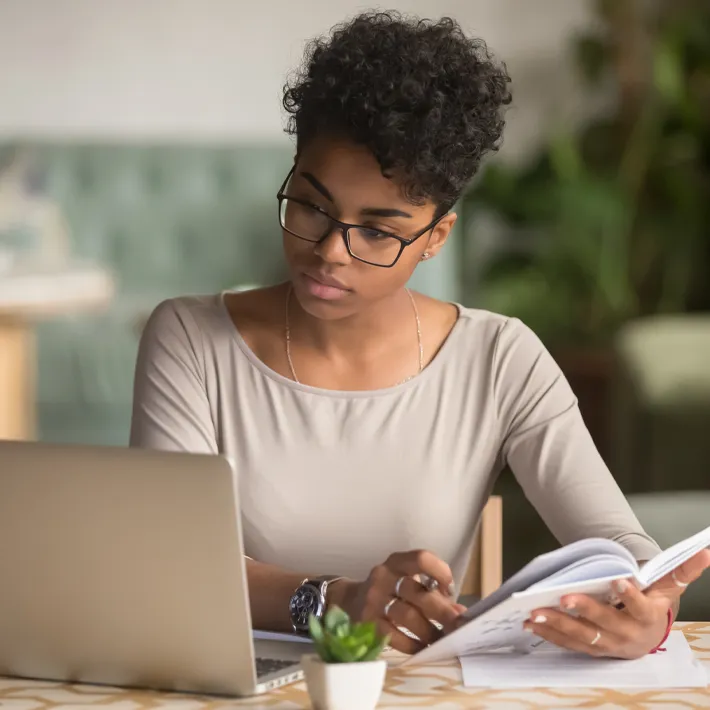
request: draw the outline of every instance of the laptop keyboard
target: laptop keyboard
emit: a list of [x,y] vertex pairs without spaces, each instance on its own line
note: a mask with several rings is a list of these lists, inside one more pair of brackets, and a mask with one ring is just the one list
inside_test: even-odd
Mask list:
[[262,677],[271,673],[273,673],[288,667],[298,665],[294,660],[288,660],[268,658],[256,658],[256,672],[258,677]]

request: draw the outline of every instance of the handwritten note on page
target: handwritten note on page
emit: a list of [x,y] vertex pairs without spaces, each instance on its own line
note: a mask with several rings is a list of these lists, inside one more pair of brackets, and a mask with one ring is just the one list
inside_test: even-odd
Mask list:
[[648,655],[638,660],[599,659],[569,652],[544,642],[529,654],[496,653],[465,656],[460,659],[465,687],[506,688],[557,687],[592,688],[669,688],[706,687],[710,680],[705,669],[697,660],[681,631],[673,631],[665,644],[666,651]]

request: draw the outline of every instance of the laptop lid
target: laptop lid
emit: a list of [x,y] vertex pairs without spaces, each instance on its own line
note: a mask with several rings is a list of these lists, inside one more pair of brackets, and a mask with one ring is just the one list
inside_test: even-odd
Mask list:
[[2,675],[234,695],[250,695],[256,684],[250,619],[235,472],[225,457],[119,448],[74,446],[2,441],[0,445],[0,669]]

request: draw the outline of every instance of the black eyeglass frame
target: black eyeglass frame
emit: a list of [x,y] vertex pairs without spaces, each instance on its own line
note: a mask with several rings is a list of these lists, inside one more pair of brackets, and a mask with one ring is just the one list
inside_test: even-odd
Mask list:
[[[318,210],[311,202],[287,195],[284,191],[288,182],[295,171],[295,165],[290,170],[276,196],[278,201],[279,209],[279,221],[281,228],[295,237],[312,244],[320,244],[332,233],[334,225],[338,227],[349,255],[360,262],[380,268],[391,268],[396,265],[406,247],[412,244],[423,235],[434,229],[439,222],[446,216],[447,212],[437,217],[425,227],[407,239],[382,230],[373,229],[362,225],[347,223],[341,221],[324,212],[321,213],[330,220],[330,227],[320,239],[316,240],[308,239],[297,234],[286,228],[281,219],[281,206],[284,199]],[[400,243],[399,252],[390,265],[384,265],[368,261],[354,254],[350,246],[349,231],[352,228],[368,230],[395,239]]]

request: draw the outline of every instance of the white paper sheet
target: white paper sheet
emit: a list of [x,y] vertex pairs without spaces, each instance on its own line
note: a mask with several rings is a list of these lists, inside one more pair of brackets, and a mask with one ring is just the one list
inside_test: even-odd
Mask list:
[[706,670],[696,658],[681,631],[673,631],[664,645],[666,651],[648,655],[640,659],[630,661],[607,659],[598,659],[584,655],[571,653],[547,643],[542,644],[529,654],[496,653],[466,656],[460,659],[464,685],[468,687],[504,688],[559,687],[590,688],[666,688],[705,687],[710,683]]
[[252,630],[252,636],[254,641],[276,641],[292,643],[308,644],[312,644],[310,637],[293,634],[259,630]]

